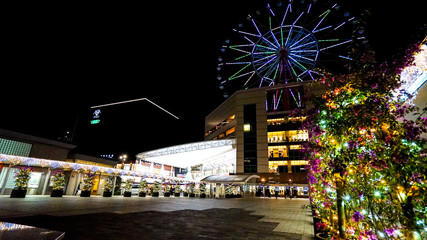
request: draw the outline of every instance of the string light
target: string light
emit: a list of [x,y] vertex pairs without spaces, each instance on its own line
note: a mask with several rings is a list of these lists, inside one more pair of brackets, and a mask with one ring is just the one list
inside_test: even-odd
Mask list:
[[[418,229],[423,230],[426,226],[418,220],[425,211],[419,206],[425,206],[426,198],[418,193],[427,191],[423,177],[420,181],[419,156],[426,147],[426,141],[418,136],[425,130],[419,122],[411,121],[412,125],[408,126],[409,121],[401,120],[403,113],[395,114],[399,111],[405,113],[409,111],[390,97],[390,88],[398,78],[391,77],[385,64],[380,68],[375,68],[368,79],[365,72],[356,72],[346,78],[338,77],[334,78],[327,76],[324,81],[327,89],[317,104],[318,110],[313,116],[309,117],[307,125],[313,128],[312,134],[307,151],[310,155],[309,160],[309,180],[313,204],[329,231],[330,236],[334,239],[343,238],[359,239],[394,238],[415,234],[414,229],[407,225],[408,221],[417,220]],[[345,236],[337,231],[337,217],[339,199],[336,194],[342,191],[342,204],[345,208]],[[409,220],[406,211],[401,211],[403,206],[412,208],[414,215]],[[380,228],[371,222],[383,221]],[[338,184],[341,180],[344,184]],[[371,63],[360,63],[366,65]]]

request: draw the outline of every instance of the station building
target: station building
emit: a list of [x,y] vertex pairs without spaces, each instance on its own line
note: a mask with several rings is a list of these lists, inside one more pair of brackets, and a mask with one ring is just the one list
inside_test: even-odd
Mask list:
[[[171,166],[175,175],[183,175],[185,179],[210,183],[210,190],[220,188],[220,194],[224,193],[224,184],[234,184],[241,185],[241,190],[247,193],[254,193],[260,190],[264,195],[269,189],[273,194],[275,189],[279,187],[279,195],[283,196],[287,188],[297,190],[300,197],[308,196],[308,186],[305,169],[306,162],[300,152],[303,142],[308,140],[308,133],[300,129],[305,116],[289,116],[294,110],[299,109],[303,112],[312,105],[304,97],[309,92],[320,91],[319,84],[312,82],[302,82],[298,83],[237,91],[209,114],[205,119],[205,129],[204,142],[192,143],[169,147],[137,154],[137,158],[141,165],[157,164],[163,166]],[[210,193],[218,196],[218,191]]]
[[84,172],[91,171],[97,173],[94,179],[94,186],[92,189],[92,194],[102,194],[102,188],[105,178],[111,175],[112,170],[108,170],[116,164],[116,161],[80,154],[70,152],[77,146],[75,145],[9,130],[0,129],[0,195],[9,195],[14,187],[15,179],[15,174],[21,167],[31,167],[32,171],[27,192],[28,195],[43,195],[50,194],[52,189],[52,175],[59,170],[64,172],[66,180],[65,194],[71,195],[75,193],[82,178]]
[[320,85],[311,81],[306,82],[243,90],[234,93],[205,118],[205,140],[236,139],[236,170],[235,174],[240,175],[256,174],[261,177],[256,180],[255,186],[271,189],[279,187],[279,195],[283,195],[286,188],[290,187],[298,190],[298,196],[307,196],[307,183],[305,167],[308,163],[304,160],[301,152],[302,144],[308,140],[308,133],[300,129],[305,118],[304,114],[290,116],[297,108],[303,113],[312,106],[305,97],[309,92],[313,94],[321,90]]

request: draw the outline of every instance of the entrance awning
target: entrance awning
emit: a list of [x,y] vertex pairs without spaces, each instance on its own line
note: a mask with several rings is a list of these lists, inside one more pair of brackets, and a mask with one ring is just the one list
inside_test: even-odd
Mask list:
[[235,139],[226,139],[224,140],[206,141],[184,144],[150,151],[137,154],[137,158],[146,161],[167,165],[180,168],[186,168],[203,164],[205,168],[209,166],[228,165],[235,165],[236,159]]
[[228,175],[224,176],[214,175],[210,175],[200,180],[200,182],[213,183],[226,183],[243,184],[247,183],[250,179],[259,178],[261,177],[257,175]]

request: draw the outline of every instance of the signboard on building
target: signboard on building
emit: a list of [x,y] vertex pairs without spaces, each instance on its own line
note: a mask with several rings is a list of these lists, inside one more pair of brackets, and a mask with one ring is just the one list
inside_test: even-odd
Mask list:
[[94,124],[99,124],[101,120],[100,117],[101,111],[100,109],[96,109],[96,111],[95,109],[92,116],[92,120],[89,122],[93,125]]

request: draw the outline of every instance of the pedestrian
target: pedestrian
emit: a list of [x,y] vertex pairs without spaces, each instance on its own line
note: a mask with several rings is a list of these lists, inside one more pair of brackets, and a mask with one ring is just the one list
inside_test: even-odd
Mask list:
[[276,185],[275,191],[275,195],[276,199],[278,199],[279,189],[278,185],[277,187]]
[[291,189],[290,187],[289,194],[291,200],[293,197],[292,187]]

